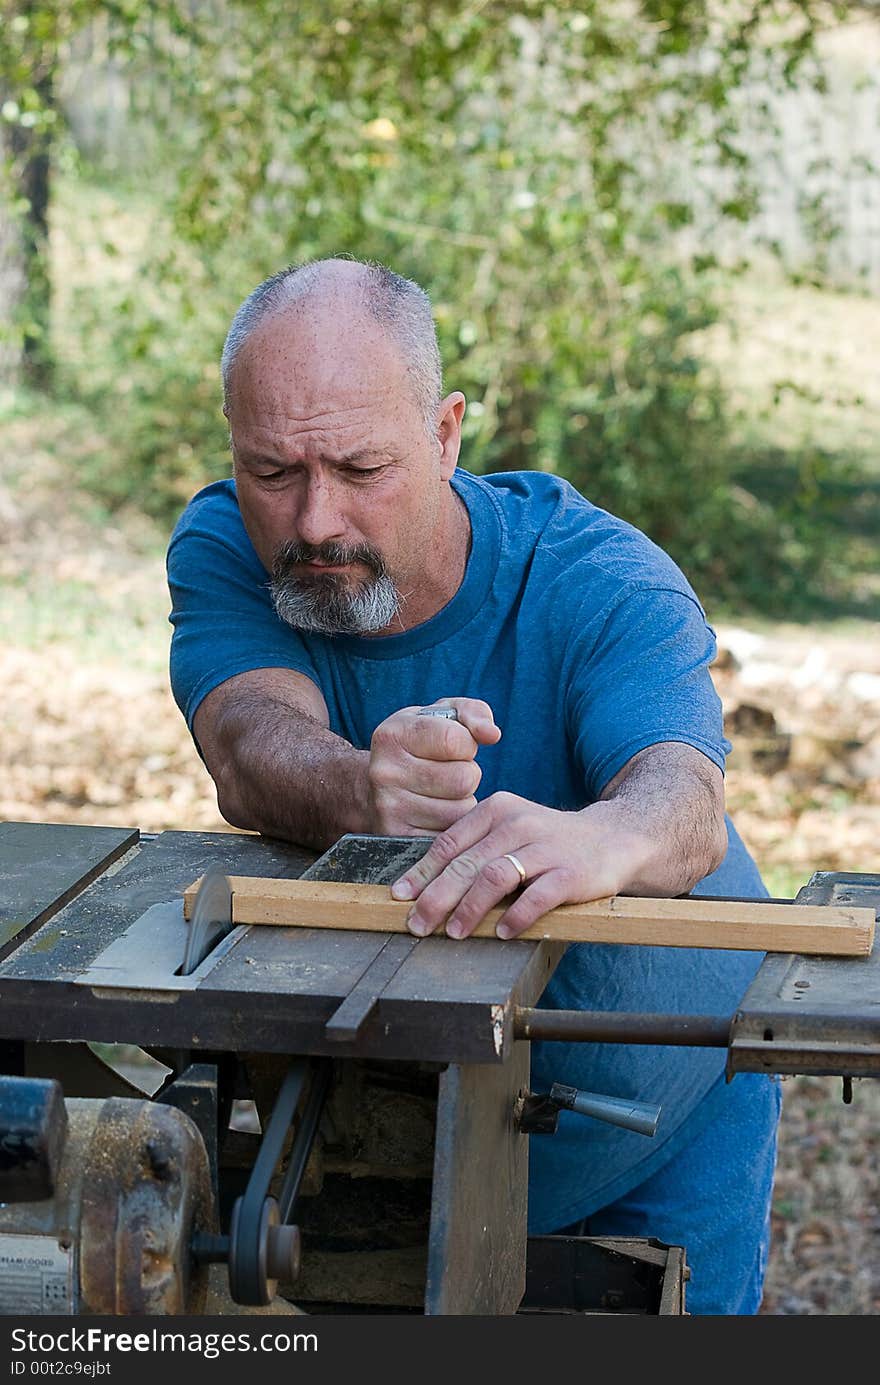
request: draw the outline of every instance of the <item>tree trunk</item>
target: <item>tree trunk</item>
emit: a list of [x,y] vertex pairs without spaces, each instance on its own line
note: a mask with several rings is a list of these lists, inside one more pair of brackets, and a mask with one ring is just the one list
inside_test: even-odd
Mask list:
[[[0,204],[0,383],[24,382],[40,388],[48,384],[51,368],[49,331],[51,286],[49,261],[48,220],[50,188],[51,127],[39,118],[35,128],[14,120],[0,122],[0,149],[2,197]],[[37,97],[37,117],[52,109],[55,44],[41,35],[26,54],[27,86]],[[4,72],[0,84],[0,103],[21,104],[14,84]],[[7,24],[10,10],[29,18],[35,7],[27,2],[5,7]]]

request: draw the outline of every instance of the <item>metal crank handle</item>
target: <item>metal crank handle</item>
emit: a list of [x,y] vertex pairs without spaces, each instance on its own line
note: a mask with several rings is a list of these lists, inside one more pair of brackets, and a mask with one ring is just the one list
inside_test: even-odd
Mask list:
[[661,1112],[660,1105],[623,1099],[588,1092],[554,1082],[550,1090],[550,1099],[563,1109],[568,1109],[650,1137],[654,1137]]
[[514,1106],[514,1119],[518,1129],[524,1134],[535,1135],[556,1134],[560,1110],[570,1110],[649,1137],[654,1137],[661,1112],[659,1105],[612,1097],[584,1091],[559,1083],[553,1083],[549,1093],[521,1093]]

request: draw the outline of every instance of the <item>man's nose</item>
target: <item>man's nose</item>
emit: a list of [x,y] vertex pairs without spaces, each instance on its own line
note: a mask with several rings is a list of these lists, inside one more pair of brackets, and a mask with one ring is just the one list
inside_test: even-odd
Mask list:
[[300,495],[295,520],[297,535],[300,541],[316,546],[329,541],[342,539],[345,535],[346,525],[335,487],[325,479],[310,479],[306,483]]

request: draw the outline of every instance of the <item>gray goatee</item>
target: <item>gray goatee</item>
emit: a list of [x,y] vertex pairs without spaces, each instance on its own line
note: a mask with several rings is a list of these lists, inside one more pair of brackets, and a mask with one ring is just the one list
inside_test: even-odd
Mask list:
[[[363,634],[378,631],[388,625],[401,608],[401,597],[378,550],[367,544],[349,546],[335,542],[313,545],[289,541],[279,546],[275,553],[270,591],[276,613],[281,620],[297,630],[325,634]],[[336,564],[361,563],[367,567],[370,575],[353,589],[343,573],[316,574],[297,571],[297,565],[314,561]]]

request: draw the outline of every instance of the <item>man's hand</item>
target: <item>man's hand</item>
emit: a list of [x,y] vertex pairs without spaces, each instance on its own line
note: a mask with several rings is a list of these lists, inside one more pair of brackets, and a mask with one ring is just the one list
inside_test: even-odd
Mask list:
[[479,745],[495,744],[502,734],[487,703],[464,697],[441,698],[431,706],[454,706],[458,720],[419,715],[420,707],[408,707],[395,712],[377,727],[371,740],[368,776],[373,832],[384,835],[432,835],[448,828],[476,808],[475,793],[482,775],[475,758]]
[[[508,793],[500,792],[490,796],[435,839],[425,856],[392,887],[393,897],[416,900],[408,920],[410,931],[424,936],[443,926],[452,938],[466,938],[488,912],[507,897],[516,894],[498,922],[497,936],[510,939],[527,929],[545,913],[563,903],[584,901],[616,894],[647,855],[650,846],[631,831],[624,832],[611,806],[602,802],[580,812],[560,812]],[[526,882],[523,886],[519,872],[508,854],[513,854],[525,870]]]
[[439,834],[423,858],[392,886],[393,897],[415,901],[408,917],[409,930],[423,937],[443,926],[450,937],[466,938],[491,909],[512,896],[496,926],[497,936],[509,940],[532,926],[542,915],[562,904],[587,901],[623,893],[668,896],[687,892],[722,861],[727,845],[721,772],[698,751],[681,743],[660,743],[636,754],[608,785],[599,801],[579,811],[558,811],[502,791],[491,795]]

